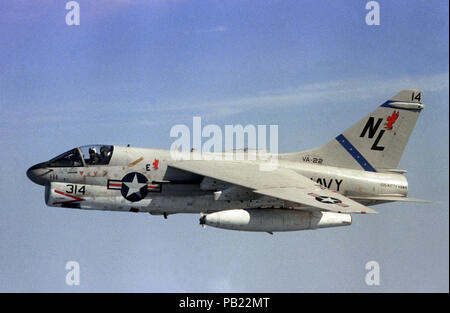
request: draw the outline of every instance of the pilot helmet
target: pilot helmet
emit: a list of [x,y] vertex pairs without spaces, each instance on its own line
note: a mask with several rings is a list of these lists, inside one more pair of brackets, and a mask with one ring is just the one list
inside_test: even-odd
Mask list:
[[95,147],[91,147],[90,149],[89,147],[89,154],[94,153],[96,153],[96,151]]
[[100,153],[104,155],[108,155],[110,153],[110,149],[106,146],[102,146],[100,149]]

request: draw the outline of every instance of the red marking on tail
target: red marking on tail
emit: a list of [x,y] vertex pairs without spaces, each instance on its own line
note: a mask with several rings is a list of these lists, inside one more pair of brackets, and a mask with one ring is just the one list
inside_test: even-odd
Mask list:
[[395,122],[398,118],[399,117],[399,113],[398,111],[394,111],[392,115],[387,117],[387,121],[385,125],[385,129],[390,130],[392,130],[393,126]]

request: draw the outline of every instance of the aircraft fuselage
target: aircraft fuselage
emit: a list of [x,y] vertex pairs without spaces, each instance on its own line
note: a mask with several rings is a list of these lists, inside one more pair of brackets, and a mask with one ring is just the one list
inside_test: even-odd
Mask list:
[[[46,187],[46,203],[50,206],[56,206],[85,209],[120,211],[147,212],[153,214],[198,213],[206,213],[232,209],[273,208],[299,207],[289,202],[243,192],[234,194],[226,200],[215,200],[214,192],[225,187],[223,182],[204,179],[200,176],[179,171],[168,166],[174,162],[170,152],[166,150],[114,146],[112,156],[107,164],[91,164],[85,157],[70,166],[62,166],[58,163],[44,162],[30,168],[26,174],[31,180]],[[300,162],[287,161],[280,155],[277,166],[290,169],[329,189],[354,198],[365,205],[372,205],[388,201],[371,199],[365,200],[357,197],[378,196],[406,196],[408,187],[407,179],[401,174],[393,172],[371,172]],[[260,162],[246,160],[230,162]]]

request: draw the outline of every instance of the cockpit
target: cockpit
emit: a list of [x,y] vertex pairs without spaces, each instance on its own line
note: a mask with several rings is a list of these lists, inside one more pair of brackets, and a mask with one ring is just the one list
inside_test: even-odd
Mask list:
[[48,167],[76,167],[94,165],[108,165],[111,159],[114,147],[110,145],[88,145],[70,150],[48,161]]
[[81,152],[85,162],[88,165],[108,165],[112,156],[113,150],[113,146],[101,145],[89,145],[87,146],[83,146],[79,148]]
[[30,180],[38,184],[45,185],[53,174],[53,178],[58,176],[54,173],[54,168],[67,168],[109,165],[114,151],[114,146],[110,145],[88,145],[72,149],[50,160],[35,165],[28,169],[26,173]]

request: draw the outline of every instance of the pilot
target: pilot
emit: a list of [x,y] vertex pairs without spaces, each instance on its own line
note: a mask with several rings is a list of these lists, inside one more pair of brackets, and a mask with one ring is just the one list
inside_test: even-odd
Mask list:
[[102,146],[100,149],[101,158],[104,160],[106,160],[109,156],[110,158],[111,153],[110,148],[109,150],[106,146]]
[[90,159],[90,163],[93,164],[98,164],[99,159],[97,154],[96,151],[95,147],[91,147],[89,150]]

